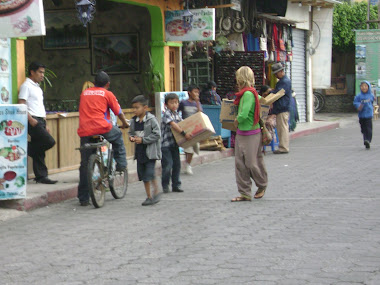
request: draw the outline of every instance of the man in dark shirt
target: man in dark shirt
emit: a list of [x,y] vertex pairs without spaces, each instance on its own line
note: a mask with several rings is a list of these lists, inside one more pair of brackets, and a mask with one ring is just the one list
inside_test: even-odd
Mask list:
[[289,114],[291,102],[292,91],[290,79],[285,75],[284,68],[281,63],[276,63],[272,65],[272,71],[279,80],[277,83],[275,88],[271,93],[276,93],[282,89],[286,90],[285,91],[285,95],[273,103],[273,108],[272,113],[276,115],[276,126],[279,138],[279,149],[273,152],[276,154],[284,154],[289,152],[289,123],[288,125],[289,118]]

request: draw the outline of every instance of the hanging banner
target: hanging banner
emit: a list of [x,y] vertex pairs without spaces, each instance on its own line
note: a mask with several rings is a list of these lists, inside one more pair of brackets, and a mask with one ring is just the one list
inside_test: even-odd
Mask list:
[[7,104],[2,104],[0,107],[0,200],[18,199],[26,197],[27,165],[27,137],[28,133],[27,128],[28,118],[27,106],[23,104],[15,104],[11,105]]
[[380,52],[379,54],[380,46],[380,30],[371,29],[373,30],[356,30],[356,45],[355,58],[356,72],[355,91],[357,95],[360,91],[360,85],[361,81],[366,80],[370,82],[373,91],[376,92],[376,96],[380,96]]
[[[215,9],[193,9],[191,10],[185,10],[169,11],[165,11],[165,23],[166,41],[196,41],[215,40]],[[185,12],[188,13],[188,11],[193,15],[191,16],[186,16]]]
[[7,37],[11,38],[18,37],[41,36],[46,34],[45,27],[43,5],[42,0],[0,0],[0,33],[1,37]]
[[6,38],[0,38],[0,104],[12,104],[12,95],[11,66],[11,46],[10,39]]

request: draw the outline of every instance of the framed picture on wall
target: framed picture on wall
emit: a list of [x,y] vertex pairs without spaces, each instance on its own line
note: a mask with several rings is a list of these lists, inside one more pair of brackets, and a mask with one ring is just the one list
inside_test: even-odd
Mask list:
[[137,73],[140,71],[139,64],[139,35],[136,33],[130,33],[126,34],[119,34],[97,35],[92,35],[92,73],[95,74],[99,71],[102,70],[110,74]]
[[85,48],[89,48],[89,44],[88,29],[82,25],[77,17],[77,10],[55,10],[53,11],[45,11],[46,36],[43,37],[43,49],[47,50],[54,49],[64,49]]

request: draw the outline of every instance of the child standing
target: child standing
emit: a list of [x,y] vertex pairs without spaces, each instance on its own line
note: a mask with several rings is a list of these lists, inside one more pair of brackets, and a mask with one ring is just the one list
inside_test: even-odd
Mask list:
[[[182,112],[182,118],[185,119],[198,112],[200,112],[203,110],[199,98],[200,91],[199,87],[192,85],[188,87],[188,91],[189,99],[185,100],[182,100],[179,105],[179,109],[178,110]],[[198,154],[199,154],[200,144],[198,143],[193,146],[184,149],[184,151],[186,155],[186,166],[185,173],[189,175],[193,175],[191,164],[194,152]]]
[[[155,166],[156,160],[161,160],[160,128],[157,120],[154,115],[153,115],[147,111],[148,106],[146,98],[142,95],[137,95],[132,101],[132,107],[135,115],[130,122],[129,138],[131,142],[135,142],[135,158],[137,161],[137,169],[139,180],[143,181],[147,196],[146,200],[142,204],[142,206],[152,205],[160,201],[160,195],[155,177]],[[154,189],[154,195],[151,194],[151,184]]]
[[362,81],[360,87],[361,92],[355,96],[353,104],[358,111],[359,122],[361,127],[361,132],[363,135],[364,144],[366,149],[370,149],[370,145],[372,138],[372,126],[373,108],[374,96],[371,91],[371,84],[367,81]]
[[188,140],[192,138],[191,134],[187,134],[177,123],[182,120],[177,111],[179,104],[179,97],[174,93],[170,93],[165,96],[165,105],[166,109],[163,115],[161,125],[161,144],[162,158],[161,162],[162,166],[162,186],[164,194],[169,192],[169,188],[170,178],[172,181],[172,192],[184,192],[181,188],[180,173],[181,165],[179,149],[172,132],[171,128],[175,131],[182,134]]

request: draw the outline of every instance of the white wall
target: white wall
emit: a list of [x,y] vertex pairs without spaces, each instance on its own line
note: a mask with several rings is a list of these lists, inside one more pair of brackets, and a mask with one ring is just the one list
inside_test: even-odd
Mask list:
[[300,7],[299,7],[298,3],[291,3],[289,0],[285,17],[288,20],[299,22],[296,24],[296,28],[305,30],[309,30],[309,8],[304,6]]
[[[333,8],[323,8],[319,11],[314,8],[313,15],[313,21],[317,23],[321,31],[320,35],[320,42],[313,55],[312,56],[312,84],[313,88],[329,88],[331,83],[331,72],[332,50],[332,24]],[[312,48],[317,44],[313,42]]]

